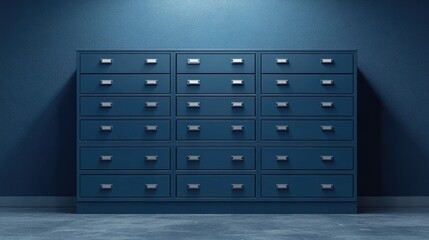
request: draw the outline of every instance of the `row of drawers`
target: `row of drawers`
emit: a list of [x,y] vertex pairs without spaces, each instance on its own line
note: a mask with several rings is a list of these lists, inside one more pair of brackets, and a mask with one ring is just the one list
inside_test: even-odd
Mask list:
[[[353,97],[261,97],[261,116],[353,116]],[[170,97],[80,97],[80,116],[170,116]],[[177,97],[177,116],[255,116],[255,97]]]
[[[261,147],[261,169],[266,170],[349,170],[353,169],[353,148],[309,148],[297,147],[293,148],[289,147]],[[81,148],[80,153],[80,169],[85,170],[168,170],[171,168],[170,161],[170,147],[155,147],[153,148]],[[229,148],[221,147],[178,147],[176,154],[176,170],[255,170],[256,153],[254,147]]]
[[[261,120],[261,139],[268,141],[328,141],[353,140],[353,120]],[[166,141],[171,139],[170,120],[80,120],[80,140],[106,140],[115,141],[120,140],[151,141],[153,140]],[[255,120],[177,120],[176,129],[176,139],[186,141],[197,141],[201,140],[212,141],[229,140],[227,141],[246,140],[256,140]]]
[[[353,97],[261,97],[261,116],[352,116],[353,112]],[[170,97],[80,97],[80,112],[81,116],[170,116]],[[255,116],[255,97],[177,97],[177,116]]]
[[[353,54],[339,53],[322,53],[318,54],[288,53],[262,53],[262,73],[353,73]],[[170,54],[132,53],[134,54],[114,53],[86,53],[80,55],[81,73],[171,73]],[[255,54],[247,53],[224,54],[214,53],[193,53],[191,54],[179,53],[176,60],[177,73],[255,73],[256,65]]]
[[[171,197],[170,175],[80,175],[80,196],[84,198],[166,198]],[[266,198],[289,198],[312,197],[316,198],[353,197],[353,175],[262,175],[261,192],[261,197]],[[256,198],[255,175],[177,175],[176,188],[176,198]]]
[[[263,74],[261,84],[261,92],[267,94],[308,94],[313,93],[326,94],[353,93],[353,75],[349,74],[310,74],[297,75],[291,74]],[[170,93],[170,74],[82,74],[80,80],[80,93],[87,94],[166,94]],[[177,74],[177,94],[255,94],[255,74]]]

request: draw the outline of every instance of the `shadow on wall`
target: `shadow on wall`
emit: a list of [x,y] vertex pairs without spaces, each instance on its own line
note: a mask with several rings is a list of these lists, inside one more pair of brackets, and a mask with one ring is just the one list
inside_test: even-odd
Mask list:
[[22,181],[15,182],[12,184],[7,184],[2,191],[4,194],[13,193],[13,195],[38,196],[72,196],[76,194],[75,190],[76,174],[76,153],[75,149],[76,143],[76,73],[73,73],[37,119],[33,120],[29,129],[19,142],[15,146],[8,159],[12,161],[8,164],[8,168],[13,169],[21,169],[15,175],[23,175],[14,179],[22,179]]
[[381,183],[379,177],[381,173],[381,114],[382,108],[380,100],[373,88],[371,87],[370,82],[362,72],[358,69],[358,110],[358,162],[358,196],[364,195],[365,196],[379,195],[381,188]]

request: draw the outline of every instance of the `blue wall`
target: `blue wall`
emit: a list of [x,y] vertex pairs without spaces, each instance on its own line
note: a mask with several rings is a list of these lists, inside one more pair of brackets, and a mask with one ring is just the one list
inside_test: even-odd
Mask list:
[[429,7],[429,1],[314,0],[229,0],[195,1],[87,0],[41,0],[37,1],[25,0],[10,1],[2,0],[0,4],[0,108],[2,113],[0,117],[0,195],[75,195],[75,189],[75,55],[76,49],[153,49],[159,48],[178,49],[182,48],[203,49],[305,49],[359,49],[359,135],[359,195],[429,195],[429,59],[429,16],[426,11]]

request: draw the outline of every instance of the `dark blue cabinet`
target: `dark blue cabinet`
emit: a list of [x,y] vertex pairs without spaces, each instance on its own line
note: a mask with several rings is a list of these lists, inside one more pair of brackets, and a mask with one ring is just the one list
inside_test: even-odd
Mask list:
[[77,213],[323,213],[356,213],[357,144],[357,52],[352,51],[163,51],[77,51]]

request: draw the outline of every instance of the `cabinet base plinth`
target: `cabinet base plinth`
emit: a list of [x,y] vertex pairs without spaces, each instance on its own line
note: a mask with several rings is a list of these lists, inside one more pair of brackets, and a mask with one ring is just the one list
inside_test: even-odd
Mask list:
[[318,213],[323,214],[350,214],[357,213],[357,205],[355,201],[345,202],[88,202],[77,202],[76,212],[84,214],[98,213],[117,214],[314,214]]

